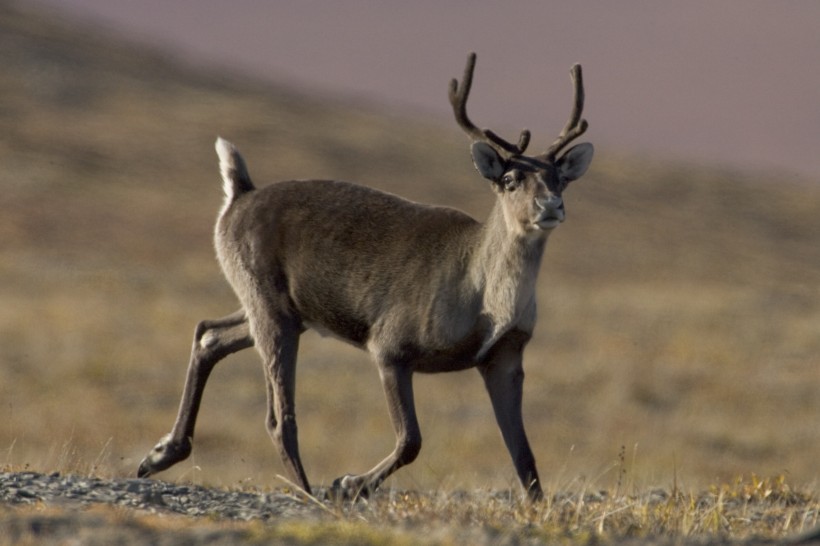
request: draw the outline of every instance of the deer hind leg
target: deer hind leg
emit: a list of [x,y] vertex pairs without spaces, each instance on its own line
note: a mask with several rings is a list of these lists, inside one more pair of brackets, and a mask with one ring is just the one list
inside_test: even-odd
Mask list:
[[241,310],[219,319],[202,321],[196,327],[187,375],[177,417],[171,432],[162,438],[141,462],[137,473],[138,477],[146,477],[166,469],[190,456],[195,425],[205,386],[209,376],[214,367],[220,360],[233,353],[251,347],[254,343],[249,330],[249,325],[245,312]]
[[264,361],[264,367],[268,405],[266,419],[266,428],[290,477],[296,484],[310,494],[311,489],[300,458],[295,410],[295,383],[296,361],[299,339],[302,330],[290,319],[278,317],[274,319],[261,320],[255,327],[257,334],[257,347]]
[[522,414],[522,399],[524,372],[522,365],[522,353],[525,340],[517,339],[515,334],[509,334],[498,342],[489,355],[486,363],[478,368],[485,383],[503,439],[510,454],[520,480],[530,499],[536,502],[542,498],[543,494],[534,459],[524,428]]
[[415,411],[411,370],[407,367],[382,364],[380,368],[380,376],[386,396],[389,413],[396,433],[396,445],[392,453],[367,473],[360,475],[346,475],[335,480],[332,486],[331,494],[340,498],[355,499],[361,496],[365,497],[374,490],[392,473],[415,460],[421,448],[421,435]]

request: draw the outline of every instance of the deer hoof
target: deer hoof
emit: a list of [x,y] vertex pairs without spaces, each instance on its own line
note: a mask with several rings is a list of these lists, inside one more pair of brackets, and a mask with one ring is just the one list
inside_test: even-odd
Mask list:
[[354,501],[361,498],[363,499],[369,496],[370,490],[366,487],[363,477],[348,474],[334,480],[328,492],[329,497],[335,500],[343,500]]
[[177,463],[187,458],[191,454],[192,446],[190,439],[186,439],[179,443],[173,442],[170,434],[163,437],[152,449],[141,462],[137,471],[137,478],[145,478],[164,470]]

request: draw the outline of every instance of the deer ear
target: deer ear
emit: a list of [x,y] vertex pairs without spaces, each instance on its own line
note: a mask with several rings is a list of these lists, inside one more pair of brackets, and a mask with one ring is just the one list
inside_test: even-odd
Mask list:
[[485,178],[494,181],[498,181],[504,172],[505,168],[505,162],[495,149],[485,142],[477,141],[472,144],[471,148],[471,152],[474,164],[479,173]]
[[557,164],[559,175],[566,183],[580,178],[587,170],[591,162],[594,150],[592,143],[582,143],[571,148],[567,151],[558,159]]

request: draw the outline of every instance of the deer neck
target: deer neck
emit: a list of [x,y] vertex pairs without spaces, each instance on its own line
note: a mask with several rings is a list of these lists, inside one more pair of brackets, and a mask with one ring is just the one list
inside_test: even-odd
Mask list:
[[524,319],[534,321],[534,309],[535,287],[548,232],[526,233],[513,229],[507,221],[500,203],[496,203],[487,222],[483,225],[473,268],[473,281],[483,300],[482,313],[491,323],[491,331],[480,350],[479,357],[483,356],[501,336]]

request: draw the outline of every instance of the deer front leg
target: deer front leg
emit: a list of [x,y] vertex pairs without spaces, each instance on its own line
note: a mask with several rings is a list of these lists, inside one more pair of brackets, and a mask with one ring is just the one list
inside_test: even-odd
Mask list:
[[380,376],[387,400],[388,409],[396,435],[396,445],[392,453],[368,472],[359,476],[347,475],[336,479],[332,486],[332,494],[345,498],[354,499],[360,496],[366,496],[375,489],[392,473],[415,460],[421,448],[421,435],[415,410],[412,380],[412,372],[408,367],[384,364],[380,365]]
[[249,325],[244,311],[240,310],[221,319],[201,321],[196,327],[187,375],[177,417],[171,432],[162,438],[141,462],[137,472],[138,477],[146,477],[166,469],[188,457],[191,451],[195,424],[206,382],[215,365],[221,360],[232,353],[251,347],[254,343],[249,331]]
[[524,428],[522,414],[522,399],[524,372],[522,365],[522,352],[526,339],[519,339],[515,333],[511,333],[500,340],[492,350],[485,363],[479,369],[485,383],[503,439],[511,456],[519,478],[529,497],[533,502],[544,498],[534,459]]

